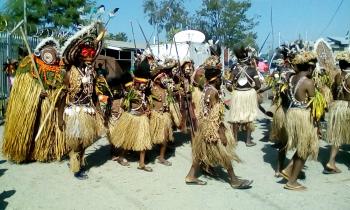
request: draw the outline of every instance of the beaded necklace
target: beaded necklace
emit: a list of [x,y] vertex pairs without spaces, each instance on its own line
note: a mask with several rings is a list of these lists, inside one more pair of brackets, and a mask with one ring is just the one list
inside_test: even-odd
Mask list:
[[289,94],[288,94],[290,101],[291,99],[290,107],[292,107],[307,108],[308,106],[308,105],[307,101],[298,101],[295,97],[296,93],[299,88],[301,84],[306,78],[305,76],[302,76],[299,80],[295,86],[293,85],[292,80],[294,77],[294,75],[290,77],[289,84]]

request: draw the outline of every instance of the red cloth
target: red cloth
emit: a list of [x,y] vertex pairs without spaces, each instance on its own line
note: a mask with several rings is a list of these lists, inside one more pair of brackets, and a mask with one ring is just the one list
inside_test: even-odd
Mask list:
[[259,71],[263,73],[267,73],[269,69],[268,64],[262,61],[259,61],[258,66]]

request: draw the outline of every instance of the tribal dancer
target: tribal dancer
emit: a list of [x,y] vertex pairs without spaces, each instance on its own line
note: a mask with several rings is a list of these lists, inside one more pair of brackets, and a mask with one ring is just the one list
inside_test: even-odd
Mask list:
[[102,68],[102,63],[100,63],[98,64],[99,68],[96,69],[96,81],[95,90],[98,98],[98,102],[99,106],[98,107],[103,114],[105,120],[106,118],[107,120],[107,112],[106,114],[107,109],[109,109],[111,108],[107,106],[110,106],[109,102],[110,102],[113,95],[108,84],[106,78],[106,74],[107,76],[108,72],[107,70]]
[[95,22],[90,25],[83,28],[70,38],[66,42],[63,48],[63,59],[68,68],[65,81],[67,82],[68,89],[64,111],[60,117],[64,116],[65,128],[65,134],[70,151],[69,155],[70,159],[70,168],[76,178],[80,179],[84,179],[88,178],[82,166],[84,165],[84,155],[85,149],[93,143],[102,135],[104,127],[102,117],[100,113],[98,113],[95,105],[97,98],[94,92],[94,87],[95,71],[93,65],[93,63],[100,52],[102,45],[102,41],[105,31],[102,25],[98,22]]
[[233,124],[233,132],[236,139],[239,127],[239,125],[243,125],[247,133],[246,140],[246,146],[249,147],[254,146],[257,144],[251,140],[251,132],[253,131],[254,127],[253,121],[256,119],[258,111],[257,91],[261,86],[255,66],[255,61],[252,56],[252,49],[248,47],[247,48],[241,47],[234,50],[238,61],[237,65],[234,66],[233,71],[233,82],[232,82],[234,89],[232,93],[231,103],[230,110],[228,114],[228,121]]
[[182,99],[181,103],[182,111],[181,109],[182,119],[182,124],[181,122],[182,127],[186,129],[186,133],[189,126],[191,129],[191,135],[193,135],[197,128],[197,122],[194,110],[194,104],[192,100],[193,85],[192,87],[191,83],[191,79],[194,72],[194,65],[193,61],[189,58],[185,57],[182,61],[180,65],[181,79],[181,85],[183,89],[183,96],[180,98]]
[[304,165],[306,160],[310,155],[313,160],[317,158],[319,148],[319,144],[317,134],[317,129],[315,126],[314,118],[310,106],[310,101],[315,95],[315,86],[311,77],[316,65],[317,59],[315,53],[308,51],[304,51],[299,53],[293,58],[292,62],[295,67],[296,74],[289,78],[288,96],[291,102],[288,110],[286,114],[286,128],[288,137],[287,150],[296,149],[296,151],[289,165],[281,173],[282,176],[288,180],[284,188],[291,190],[305,190],[306,188],[297,182],[297,178]]
[[286,157],[286,148],[288,137],[286,132],[285,121],[285,115],[289,105],[289,101],[287,95],[288,79],[291,75],[295,73],[291,66],[291,60],[293,56],[293,51],[286,46],[280,46],[279,51],[282,57],[280,63],[277,68],[277,71],[267,78],[268,87],[272,87],[272,91],[274,95],[272,102],[272,108],[271,108],[273,115],[272,124],[271,122],[270,140],[278,145],[278,153],[277,164],[275,172],[275,177],[280,177],[281,170],[284,168],[284,164]]
[[[149,114],[150,114],[147,90],[149,85],[150,71],[156,64],[153,56],[148,54],[146,52],[136,60],[133,82],[129,84],[129,89],[124,98],[122,104],[124,110],[121,114],[118,120],[110,122],[110,131],[109,138],[114,147],[126,151],[130,150],[139,152],[140,154],[138,169],[149,172],[153,171],[151,167],[145,165],[145,157],[146,151],[152,149],[152,143],[150,130]],[[118,158],[124,159],[123,155]]]
[[112,142],[110,141],[115,134],[115,133],[119,132],[116,128],[116,123],[119,118],[124,111],[123,108],[123,100],[124,98],[130,90],[133,84],[133,78],[131,74],[132,73],[127,72],[123,74],[119,80],[115,79],[110,82],[113,95],[113,97],[111,101],[111,108],[107,115],[109,119],[108,118],[109,125],[108,123],[109,131],[107,134],[107,138],[110,142],[111,146],[111,152],[112,160],[117,162],[123,166],[128,166],[130,165],[125,157],[127,151],[120,148],[119,149],[115,148]]
[[14,82],[15,74],[15,72],[18,66],[18,61],[14,59],[7,59],[7,60],[3,65],[4,68],[3,69],[6,74],[8,81],[7,79],[9,90],[10,91]]
[[171,166],[171,163],[165,159],[165,154],[168,141],[169,142],[174,141],[172,127],[173,125],[172,116],[170,112],[170,104],[175,103],[173,94],[174,82],[170,77],[171,71],[176,65],[176,60],[166,60],[161,68],[162,69],[157,69],[152,72],[151,94],[150,99],[151,110],[150,119],[150,124],[152,143],[155,145],[160,143],[160,154],[157,158],[159,163],[167,166]]
[[341,170],[336,167],[335,160],[337,154],[341,145],[346,144],[350,144],[350,83],[350,51],[344,51],[337,54],[336,60],[338,60],[341,71],[335,76],[335,80],[332,87],[334,99],[335,101],[331,104],[329,114],[327,132],[327,138],[329,142],[332,146],[329,160],[325,167],[323,173],[330,174],[341,173]]
[[231,132],[223,122],[223,104],[220,99],[221,71],[222,67],[218,56],[211,56],[206,60],[205,67],[205,76],[207,80],[201,100],[200,113],[198,131],[195,135],[192,146],[192,155],[193,160],[192,165],[185,179],[186,184],[191,184],[204,185],[207,183],[195,177],[200,167],[198,163],[202,162],[206,165],[213,167],[219,165],[223,167],[227,170],[231,187],[238,189],[248,189],[253,181],[239,179],[235,174],[232,165],[232,161],[234,160],[238,162],[240,161],[234,150],[235,146],[233,137]]
[[[59,44],[54,38],[46,38],[40,42],[36,48],[34,53],[24,58],[20,63],[16,72],[16,77],[11,92],[7,109],[4,133],[4,140],[2,148],[4,155],[10,160],[19,163],[31,160],[47,161],[54,160],[58,160],[67,152],[63,134],[58,128],[58,117],[55,108],[58,104],[57,102],[61,94],[63,88],[63,83],[64,71],[60,68]],[[34,64],[38,68],[38,73],[34,67]]]

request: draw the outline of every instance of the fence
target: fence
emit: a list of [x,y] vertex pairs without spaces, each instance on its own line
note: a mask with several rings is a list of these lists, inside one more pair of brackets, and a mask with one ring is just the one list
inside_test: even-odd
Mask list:
[[[18,54],[19,48],[26,49],[24,42],[21,36],[15,34],[11,35],[7,32],[0,32],[0,64],[3,64],[8,60],[6,59],[14,59],[18,60],[19,59],[19,55]],[[4,70],[4,66],[3,65],[1,66],[0,75],[0,121],[4,116],[4,115],[6,108],[6,102],[9,95],[9,80]],[[30,46],[32,49],[37,45],[40,40],[36,37],[28,37],[28,42]]]

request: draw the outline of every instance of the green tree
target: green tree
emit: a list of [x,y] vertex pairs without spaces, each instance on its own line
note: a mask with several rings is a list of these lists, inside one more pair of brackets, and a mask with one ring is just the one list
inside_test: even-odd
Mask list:
[[143,6],[144,12],[148,17],[148,22],[155,27],[157,33],[159,33],[164,30],[165,30],[168,41],[172,39],[174,34],[179,31],[185,29],[189,22],[188,23],[189,18],[189,14],[186,10],[184,6],[184,0],[164,0],[160,1],[152,0],[144,0]]
[[256,40],[256,33],[251,30],[255,27],[258,22],[252,18],[248,18],[247,14],[246,14],[251,5],[250,1],[245,0],[241,1],[229,0],[203,0],[202,4],[202,8],[196,13],[198,14],[193,24],[197,26],[197,28],[205,34],[208,39],[212,38],[221,40],[222,44],[231,49],[237,45],[250,45],[256,48],[255,38]]
[[[73,0],[69,1],[63,0],[26,0],[26,8],[28,32],[30,34],[36,33],[37,29],[44,28],[51,28],[55,32],[65,30],[70,30],[78,25],[85,23],[81,16],[88,15],[91,10],[95,5],[95,2],[91,0]],[[10,27],[13,27],[17,23],[23,19],[24,7],[23,0],[5,0],[2,10],[1,14],[6,17]]]
[[127,36],[126,33],[122,32],[118,32],[120,33],[112,34],[114,33],[109,33],[106,38],[107,39],[109,39],[117,41],[122,41],[126,42],[129,41]]
[[259,23],[255,20],[247,16],[247,12],[251,5],[250,0],[244,0],[240,1],[234,0],[203,0],[201,8],[196,13],[197,15],[193,18],[189,18],[189,13],[183,5],[184,1],[182,0],[164,0],[160,1],[152,0],[144,0],[143,6],[144,12],[148,18],[148,22],[155,27],[158,33],[165,30],[168,40],[171,40],[174,34],[179,31],[189,28],[201,31],[205,34],[207,39],[219,39],[223,45],[231,49],[237,45],[250,45],[256,48],[256,33],[251,30]]

